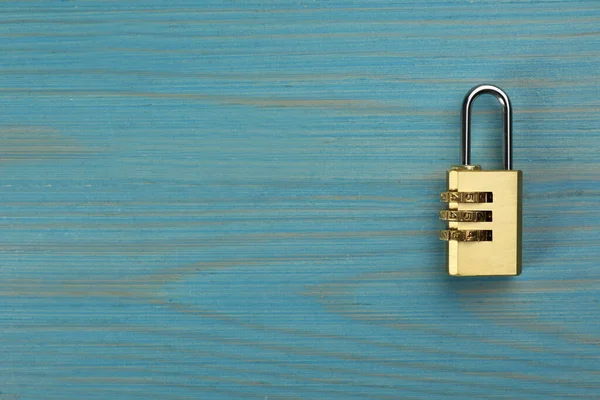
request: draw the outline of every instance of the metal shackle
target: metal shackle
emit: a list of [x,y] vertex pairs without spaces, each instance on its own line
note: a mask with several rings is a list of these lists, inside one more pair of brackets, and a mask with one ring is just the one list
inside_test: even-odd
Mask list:
[[478,96],[482,94],[491,94],[501,103],[503,111],[503,148],[504,152],[503,161],[505,170],[512,170],[512,109],[509,97],[503,90],[495,86],[484,84],[475,87],[468,92],[464,99],[462,107],[462,124],[461,147],[461,163],[464,165],[470,165],[471,141],[471,113],[473,103]]

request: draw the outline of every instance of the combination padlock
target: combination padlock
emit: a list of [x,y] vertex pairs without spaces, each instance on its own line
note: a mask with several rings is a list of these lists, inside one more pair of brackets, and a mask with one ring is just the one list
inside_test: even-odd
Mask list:
[[[465,97],[462,107],[461,165],[452,167],[447,173],[447,191],[441,194],[441,201],[448,203],[448,209],[440,212],[440,219],[448,221],[448,229],[440,231],[440,239],[448,242],[447,266],[449,274],[455,276],[502,276],[519,275],[521,271],[521,231],[522,217],[521,213],[522,171],[512,169],[512,110],[509,98],[505,92],[499,88],[491,85],[481,85],[472,89]],[[470,165],[471,116],[472,104],[480,94],[490,94],[496,97],[503,107],[503,130],[504,170],[483,171],[479,165]]]

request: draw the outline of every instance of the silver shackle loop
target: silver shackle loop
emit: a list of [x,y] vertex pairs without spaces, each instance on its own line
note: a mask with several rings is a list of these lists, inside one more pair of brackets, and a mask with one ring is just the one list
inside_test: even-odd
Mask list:
[[503,161],[505,170],[512,170],[512,107],[508,95],[501,89],[492,85],[479,85],[470,90],[465,97],[462,106],[462,124],[461,147],[461,163],[464,165],[470,165],[471,135],[471,113],[473,103],[478,96],[482,94],[490,94],[497,98],[503,108],[503,144],[504,154]]

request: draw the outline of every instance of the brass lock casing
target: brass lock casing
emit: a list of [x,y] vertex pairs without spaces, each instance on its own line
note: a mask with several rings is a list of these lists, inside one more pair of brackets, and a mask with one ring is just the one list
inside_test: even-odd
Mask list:
[[[442,200],[448,201],[448,210],[441,211],[441,218],[448,221],[448,230],[442,231],[441,238],[448,241],[447,265],[449,274],[455,276],[482,276],[519,275],[521,271],[521,208],[522,172],[517,170],[484,171],[474,166],[459,166],[447,171],[448,192],[442,194]],[[448,237],[455,233],[454,241]],[[461,235],[456,232],[467,232]]]
[[[465,97],[462,110],[461,165],[453,167],[447,172],[447,191],[441,194],[441,201],[448,203],[448,209],[440,211],[440,219],[448,221],[447,229],[440,231],[440,239],[448,242],[447,261],[447,271],[452,276],[512,276],[521,274],[522,179],[522,171],[512,169],[512,110],[510,101],[506,93],[496,86],[488,85],[481,85],[472,89]],[[503,106],[504,126],[504,170],[482,170],[480,166],[470,164],[470,115],[473,102],[480,94],[493,94]]]

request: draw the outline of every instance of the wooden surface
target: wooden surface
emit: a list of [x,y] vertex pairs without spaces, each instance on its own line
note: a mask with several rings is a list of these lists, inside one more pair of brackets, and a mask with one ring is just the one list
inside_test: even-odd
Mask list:
[[[600,99],[600,3],[596,1],[255,1],[89,1],[1,1],[0,10],[0,399],[593,399],[600,394]],[[514,107],[514,163],[524,174],[524,274],[518,278],[451,279],[444,272],[444,244],[438,240],[438,194],[445,186],[445,169],[459,161],[459,108],[465,91],[482,82],[497,83],[510,94]],[[501,165],[500,113],[495,99],[487,97],[477,100],[473,159],[490,169]]]

